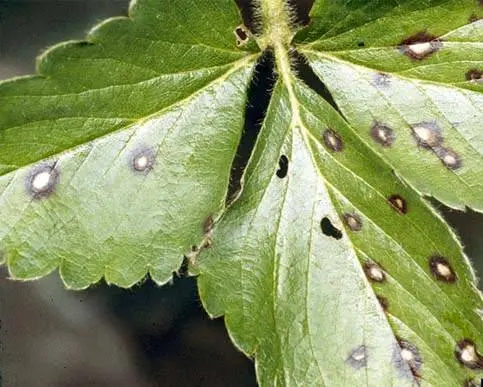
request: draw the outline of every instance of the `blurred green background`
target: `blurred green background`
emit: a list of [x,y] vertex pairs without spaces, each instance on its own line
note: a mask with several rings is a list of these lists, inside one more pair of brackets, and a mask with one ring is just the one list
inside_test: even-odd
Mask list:
[[[174,279],[173,284],[160,289],[148,281],[129,290],[122,290],[101,284],[82,292],[64,291],[56,272],[44,279],[29,283],[14,283],[8,280],[4,268],[0,273],[0,386],[50,387],[79,386],[256,386],[253,364],[234,348],[230,342],[221,319],[210,321],[202,310],[193,279]],[[0,79],[32,73],[35,68],[34,58],[44,49],[59,41],[83,38],[90,27],[109,16],[126,15],[129,0],[31,0],[0,0]],[[446,209],[436,204],[461,238],[466,252],[472,260],[477,271],[483,274],[483,215],[469,211],[464,213]],[[297,4],[302,14],[307,10],[311,0],[298,0]],[[237,0],[246,5],[246,0]]]

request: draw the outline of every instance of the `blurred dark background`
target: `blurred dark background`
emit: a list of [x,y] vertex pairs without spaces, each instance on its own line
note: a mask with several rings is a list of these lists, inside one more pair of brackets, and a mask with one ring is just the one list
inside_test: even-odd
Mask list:
[[[244,386],[256,386],[253,363],[234,348],[229,339],[221,319],[210,320],[203,311],[197,294],[195,279],[174,278],[173,283],[160,289],[149,280],[129,290],[124,290],[100,284],[83,292],[65,291],[56,273],[39,281],[23,283],[9,281],[5,270],[0,269],[0,387],[128,386],[133,387],[156,386]],[[107,17],[127,14],[128,0],[0,0],[0,80],[34,72],[36,55],[44,49],[57,42],[72,39],[82,39],[90,27]],[[483,215],[472,212],[463,213],[438,207],[461,237],[467,253],[472,260],[478,272],[483,273]],[[258,116],[255,109],[249,109],[246,131],[252,131]],[[308,7],[312,0],[294,0],[305,20]],[[254,100],[266,98],[261,86]],[[236,0],[245,7],[248,0]]]

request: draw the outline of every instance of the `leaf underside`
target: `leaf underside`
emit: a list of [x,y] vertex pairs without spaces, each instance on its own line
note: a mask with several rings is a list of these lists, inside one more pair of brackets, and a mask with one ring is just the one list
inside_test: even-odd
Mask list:
[[[67,286],[78,289],[86,287],[104,277],[108,282],[125,287],[132,286],[148,273],[159,283],[167,282],[180,265],[184,254],[202,240],[204,219],[222,210],[227,188],[231,163],[243,128],[243,113],[253,60],[248,54],[236,48],[233,29],[239,22],[239,15],[235,5],[228,1],[211,2],[198,9],[194,2],[162,4],[158,1],[144,1],[130,9],[131,18],[112,19],[96,27],[84,42],[73,42],[60,45],[44,54],[39,61],[39,75],[6,82],[0,86],[0,171],[4,172],[0,180],[0,238],[11,276],[17,278],[33,278],[43,276],[59,266],[61,275]],[[58,176],[45,193],[32,187],[36,173],[50,169]],[[182,8],[191,4],[193,9],[186,21],[192,30],[180,28]],[[218,15],[216,26],[205,28],[212,15]],[[219,8],[227,10],[218,16]]]
[[[39,59],[37,75],[0,83],[0,257],[4,259],[13,279],[40,278],[58,267],[65,285],[79,290],[104,278],[110,283],[129,288],[148,273],[159,285],[169,280],[187,254],[192,274],[198,274],[201,299],[210,316],[224,316],[231,337],[240,350],[255,358],[260,385],[351,386],[462,386],[480,378],[483,361],[477,351],[483,347],[482,300],[470,265],[456,236],[423,197],[431,195],[452,208],[483,210],[483,82],[483,9],[479,1],[314,1],[310,25],[297,33],[292,44],[327,88],[324,96],[316,93],[300,79],[287,52],[288,42],[273,41],[278,78],[236,201],[225,208],[231,168],[242,133],[248,88],[259,56],[250,44],[238,48],[234,31],[242,22],[233,0],[193,1],[137,0],[130,9],[130,17],[111,19],[93,29],[85,42],[68,42],[51,49]],[[281,0],[258,1],[261,25],[280,23],[286,13]],[[279,3],[281,14],[271,21],[271,15]],[[262,43],[271,39],[263,35],[254,39]]]

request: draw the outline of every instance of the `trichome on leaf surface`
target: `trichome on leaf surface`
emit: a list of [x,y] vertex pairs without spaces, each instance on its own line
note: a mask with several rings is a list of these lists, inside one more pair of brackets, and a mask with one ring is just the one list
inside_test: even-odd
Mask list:
[[[189,273],[198,276],[200,298],[211,317],[223,316],[235,346],[255,359],[259,385],[350,386],[473,386],[483,374],[482,298],[476,287],[476,278],[456,236],[426,199],[431,196],[451,208],[483,211],[483,5],[478,0],[314,1],[307,27],[298,23],[291,1],[257,0],[244,10],[252,15],[246,28],[234,0],[140,0],[132,2],[128,17],[113,18],[96,26],[83,41],[61,43],[40,56],[37,74],[0,83],[0,252],[12,278],[26,280],[44,276],[57,268],[67,288],[82,289],[101,280],[128,288],[149,274],[158,284],[166,283],[186,259]],[[271,95],[257,134],[243,132],[249,92],[257,83],[267,84]],[[239,168],[239,144],[254,145],[245,167]],[[259,79],[261,65],[274,67],[268,80]]]

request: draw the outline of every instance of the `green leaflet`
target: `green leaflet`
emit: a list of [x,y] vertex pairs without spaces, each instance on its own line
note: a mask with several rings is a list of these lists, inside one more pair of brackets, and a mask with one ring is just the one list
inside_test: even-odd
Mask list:
[[[406,364],[397,360],[397,338],[408,341],[417,347],[423,363],[418,370],[427,386],[457,386],[473,374],[460,366],[453,354],[457,341],[470,336],[481,346],[482,321],[475,311],[481,301],[473,282],[474,278],[455,238],[444,223],[414,191],[397,180],[389,167],[355,136],[353,131],[327,103],[301,83],[294,85],[298,106],[294,108],[283,82],[278,83],[255,151],[247,172],[243,194],[222,219],[214,232],[213,245],[201,259],[199,284],[201,297],[208,312],[215,316],[224,315],[233,339],[244,352],[256,357],[260,385],[298,385],[304,380],[304,385],[323,386],[365,385],[369,386],[412,385],[413,377]],[[459,279],[453,284],[436,280],[430,268],[429,259],[436,255],[447,257]],[[324,132],[330,127],[344,140],[344,152],[333,152],[324,142]],[[385,270],[386,280],[371,286],[363,267],[374,262]],[[344,233],[341,240],[323,234],[320,221],[326,217]],[[367,368],[351,365],[348,359],[361,345],[366,347]],[[404,216],[388,204],[388,197],[396,193],[406,200],[408,211]],[[353,232],[344,221],[344,214],[354,214],[360,217],[363,229]],[[288,175],[281,180],[276,174],[281,154],[289,159]],[[382,310],[376,296],[384,297],[388,303],[387,314]],[[295,116],[300,107],[300,123]]]
[[[61,44],[43,55],[38,65],[40,75],[16,79],[0,84],[0,220],[1,249],[12,277],[26,279],[43,276],[58,266],[67,287],[83,288],[105,276],[107,281],[125,287],[131,286],[145,276],[148,270],[153,278],[160,283],[167,281],[179,266],[185,253],[203,240],[203,220],[222,209],[229,179],[230,167],[241,134],[246,91],[254,60],[244,52],[237,49],[233,31],[240,22],[238,11],[230,0],[208,1],[199,8],[199,2],[164,2],[145,0],[133,5],[129,18],[115,18],[98,26],[88,35],[88,41]],[[191,8],[187,18],[179,16],[185,7]],[[43,189],[35,193],[34,184]],[[215,14],[218,23],[211,24]],[[186,21],[190,28],[181,28]]]
[[[247,89],[257,57],[251,44],[237,49],[234,30],[242,21],[232,0],[139,0],[133,4],[129,17],[110,20],[92,30],[87,41],[62,44],[42,56],[38,75],[0,83],[0,253],[14,278],[37,279],[58,267],[67,287],[82,289],[104,277],[107,281],[127,288],[149,273],[158,284],[166,282],[188,254],[192,273],[198,274],[201,299],[211,316],[224,316],[235,345],[256,359],[258,378],[262,386],[412,386],[458,386],[481,377],[481,366],[471,350],[483,348],[482,299],[475,286],[475,277],[455,235],[421,195],[431,195],[453,207],[483,210],[482,122],[481,66],[483,62],[481,8],[478,1],[315,1],[311,26],[295,35],[284,0],[257,0],[258,18],[265,31],[255,38],[260,47],[274,50],[278,78],[261,131],[244,176],[240,197],[226,209],[224,205],[232,161],[241,136]],[[289,55],[291,43],[304,56],[330,92],[341,113],[297,78]],[[217,220],[213,229],[204,227],[210,216]]]
[[[345,8],[332,5],[332,12],[348,12],[342,19],[328,30],[327,21],[331,14],[322,12],[324,1],[317,2],[312,11],[313,25],[309,34],[313,41],[299,50],[305,55],[316,73],[329,89],[344,115],[360,136],[391,164],[398,175],[405,179],[424,195],[433,196],[450,207],[462,209],[466,206],[483,211],[483,133],[480,128],[483,117],[483,84],[481,80],[483,65],[483,19],[483,9],[477,0],[454,1],[400,2],[348,2]],[[439,141],[430,149],[419,146],[413,128],[423,128],[433,127],[444,141]],[[378,145],[371,136],[371,128],[378,123],[391,128],[395,138],[390,146]],[[460,159],[456,168],[446,167],[442,162],[446,156]],[[413,40],[403,44],[408,38]]]

